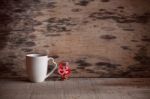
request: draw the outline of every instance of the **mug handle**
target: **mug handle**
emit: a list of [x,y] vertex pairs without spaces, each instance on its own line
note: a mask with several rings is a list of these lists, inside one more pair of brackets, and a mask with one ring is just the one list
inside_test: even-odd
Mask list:
[[54,59],[50,57],[49,56],[48,61],[51,60],[52,60],[53,65],[54,63],[54,68],[47,74],[46,78],[50,76],[57,68],[57,64],[54,60]]

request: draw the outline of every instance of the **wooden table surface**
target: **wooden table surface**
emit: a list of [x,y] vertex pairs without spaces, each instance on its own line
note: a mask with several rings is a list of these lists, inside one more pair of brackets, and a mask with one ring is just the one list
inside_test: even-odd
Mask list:
[[150,78],[72,78],[68,80],[64,81],[54,80],[48,80],[44,82],[40,83],[32,83],[22,78],[18,78],[20,79],[1,79],[0,82],[0,99],[150,99]]

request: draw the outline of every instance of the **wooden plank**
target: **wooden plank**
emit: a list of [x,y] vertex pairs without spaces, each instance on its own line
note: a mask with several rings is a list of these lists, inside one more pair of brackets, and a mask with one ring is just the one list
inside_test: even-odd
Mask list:
[[73,78],[72,79],[64,81],[49,81],[51,80],[41,83],[34,83],[28,82],[25,80],[5,79],[1,79],[0,82],[1,87],[0,88],[0,99],[150,99],[150,78],[136,78],[132,79],[128,78]]

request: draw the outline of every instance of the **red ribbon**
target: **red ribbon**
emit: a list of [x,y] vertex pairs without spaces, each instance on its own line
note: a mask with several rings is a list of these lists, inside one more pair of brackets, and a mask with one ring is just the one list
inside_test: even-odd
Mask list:
[[60,62],[58,68],[58,74],[60,74],[62,79],[63,79],[63,80],[68,78],[70,76],[71,72],[71,70],[68,62]]

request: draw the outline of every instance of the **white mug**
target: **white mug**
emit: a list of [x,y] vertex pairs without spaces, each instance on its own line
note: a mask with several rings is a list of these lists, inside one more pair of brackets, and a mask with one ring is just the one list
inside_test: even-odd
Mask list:
[[[27,55],[26,56],[26,67],[28,78],[29,76],[30,81],[35,82],[42,82],[48,77],[57,69],[57,65],[53,58],[46,56],[48,55],[33,54],[29,54]],[[52,60],[53,65],[54,63],[54,68],[48,73],[47,74],[48,68],[48,61],[51,60]]]

